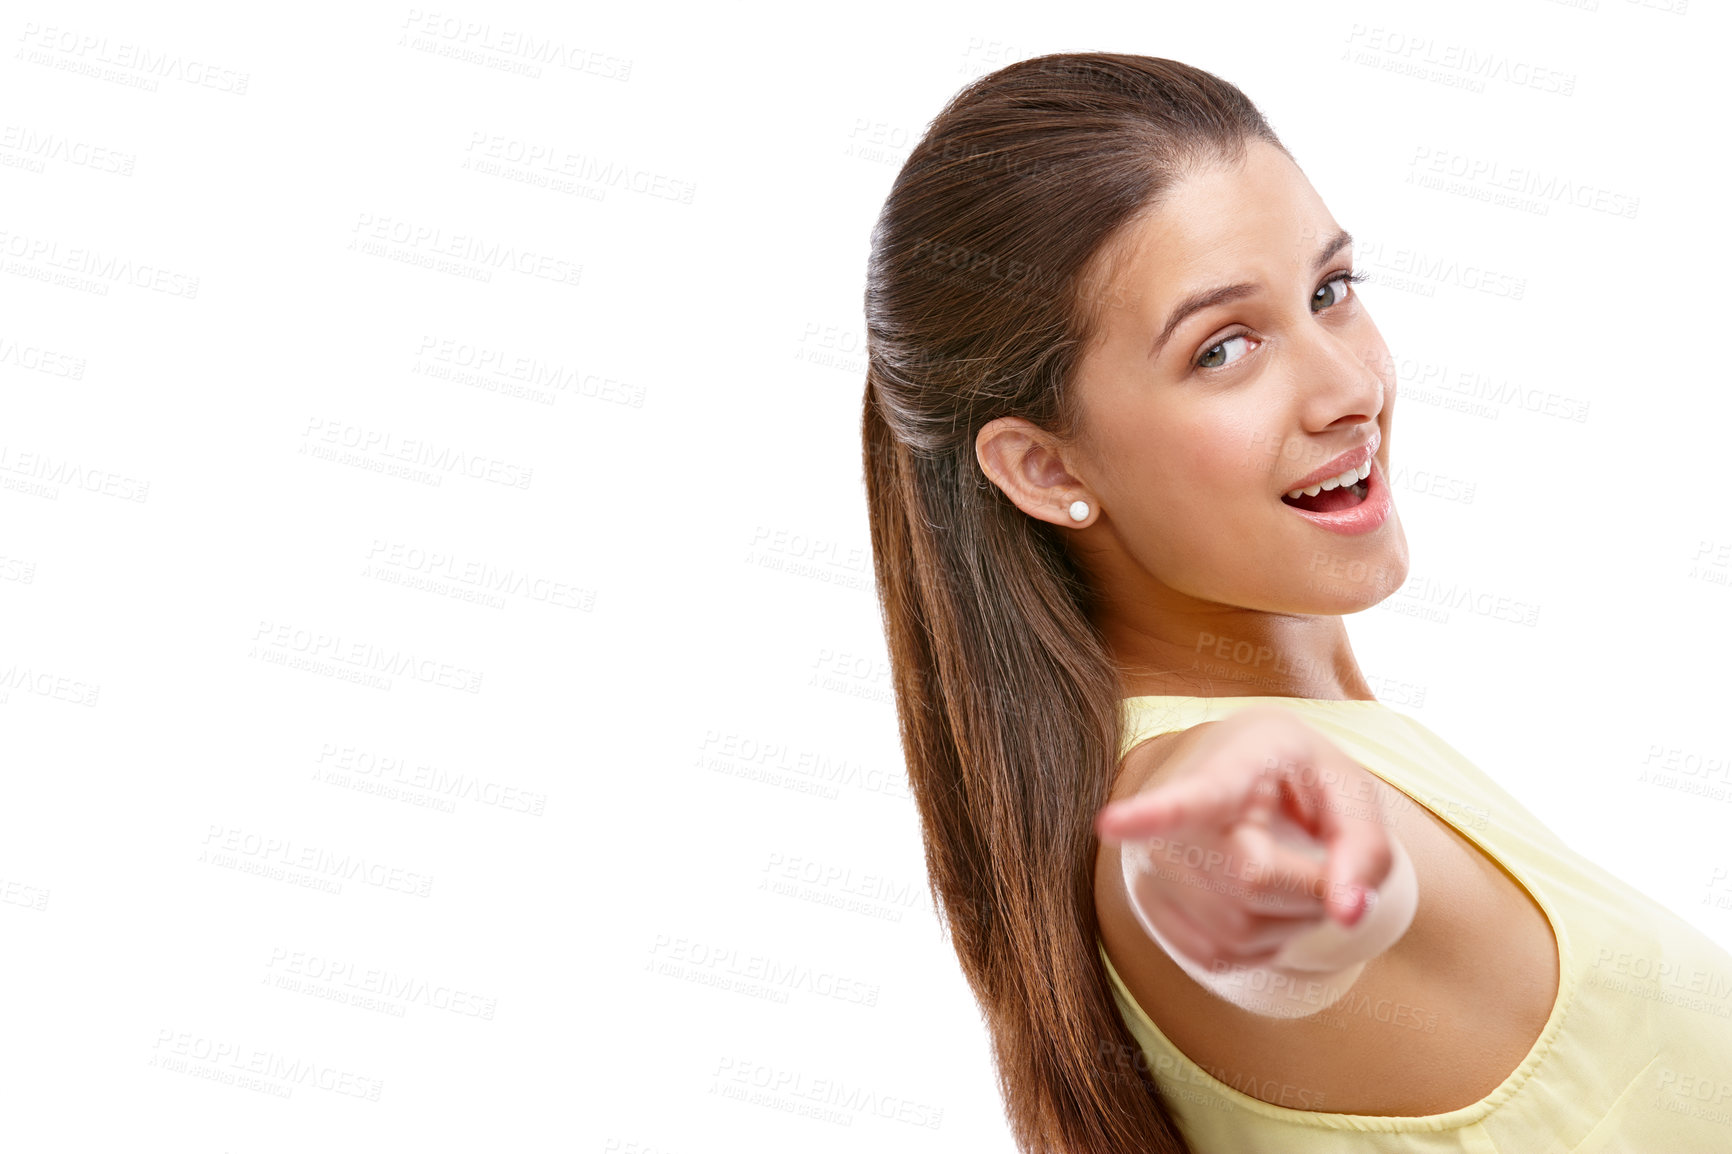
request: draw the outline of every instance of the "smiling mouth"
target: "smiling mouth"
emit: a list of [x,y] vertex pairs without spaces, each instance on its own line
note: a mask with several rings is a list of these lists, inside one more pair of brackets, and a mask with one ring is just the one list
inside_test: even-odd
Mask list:
[[1311,512],[1330,513],[1351,508],[1365,501],[1369,490],[1368,479],[1361,477],[1350,485],[1335,484],[1326,489],[1315,485],[1315,494],[1308,489],[1296,495],[1284,494],[1281,499],[1284,503],[1299,509]]

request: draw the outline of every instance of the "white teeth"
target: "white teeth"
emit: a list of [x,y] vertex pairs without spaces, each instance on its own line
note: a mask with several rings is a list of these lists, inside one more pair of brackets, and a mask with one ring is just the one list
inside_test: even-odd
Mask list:
[[1343,486],[1351,486],[1367,478],[1371,469],[1371,461],[1369,457],[1364,464],[1356,469],[1350,469],[1335,477],[1329,478],[1315,485],[1290,491],[1287,496],[1295,499],[1303,495],[1315,495],[1322,491],[1330,490]]

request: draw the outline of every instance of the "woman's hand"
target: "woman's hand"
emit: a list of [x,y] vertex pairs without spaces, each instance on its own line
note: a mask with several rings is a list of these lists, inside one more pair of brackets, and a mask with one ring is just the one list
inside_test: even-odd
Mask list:
[[[1095,825],[1104,842],[1122,841],[1126,883],[1137,916],[1170,954],[1176,949],[1191,960],[1190,972],[1277,965],[1342,974],[1385,949],[1406,931],[1416,902],[1411,868],[1388,829],[1382,782],[1291,712],[1272,705],[1242,709],[1211,725],[1190,748],[1160,767],[1157,785],[1101,809]],[[1317,932],[1330,918],[1338,927],[1353,927],[1367,910],[1367,895],[1388,879],[1397,884],[1405,910],[1388,909],[1364,924],[1365,933]],[[1390,879],[1393,864],[1403,868]]]

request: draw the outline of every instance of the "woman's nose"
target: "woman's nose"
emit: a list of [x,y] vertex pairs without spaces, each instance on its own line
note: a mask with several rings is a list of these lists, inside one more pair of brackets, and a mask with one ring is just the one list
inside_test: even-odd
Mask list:
[[1301,363],[1295,366],[1298,386],[1301,392],[1304,424],[1314,430],[1374,421],[1384,406],[1386,389],[1383,375],[1349,340],[1335,333],[1318,330],[1304,345]]

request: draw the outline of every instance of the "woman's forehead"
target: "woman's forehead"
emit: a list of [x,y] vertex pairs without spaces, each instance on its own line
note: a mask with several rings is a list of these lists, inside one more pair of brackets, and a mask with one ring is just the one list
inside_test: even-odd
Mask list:
[[1329,247],[1341,230],[1304,174],[1279,149],[1254,141],[1242,162],[1217,162],[1196,168],[1170,187],[1159,203],[1130,223],[1105,256],[1118,308],[1111,309],[1114,324],[1158,324],[1157,314],[1189,295],[1215,287],[1310,271],[1318,255]]
[[1305,175],[1279,149],[1254,141],[1242,162],[1215,162],[1195,169],[1175,183],[1152,209],[1128,225],[1120,271],[1134,274],[1163,269],[1171,276],[1195,272],[1224,272],[1227,261],[1250,258],[1308,264],[1316,247],[1338,230],[1332,217]]

